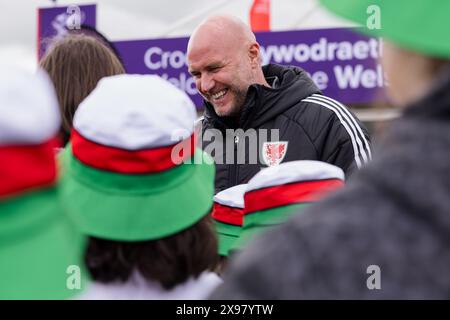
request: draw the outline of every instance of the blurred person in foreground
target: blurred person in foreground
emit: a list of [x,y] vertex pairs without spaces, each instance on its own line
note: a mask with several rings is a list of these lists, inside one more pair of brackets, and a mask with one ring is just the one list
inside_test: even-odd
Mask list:
[[[97,86],[80,105],[76,112],[70,142],[61,153],[62,171],[61,190],[67,212],[84,235],[89,237],[85,255],[86,266],[93,281],[79,299],[203,299],[222,281],[214,272],[218,261],[217,242],[210,215],[213,202],[214,180],[214,165],[212,159],[195,147],[194,136],[195,108],[186,94],[158,76],[146,75],[117,75],[102,79]],[[203,160],[192,164],[193,159]]]
[[56,96],[49,77],[40,69],[35,75],[16,68],[2,66],[0,76],[0,300],[9,299],[63,299],[74,298],[83,291],[85,278],[82,257],[82,252],[85,244],[84,239],[67,217],[60,199],[57,181],[58,173],[55,158],[55,148],[60,146],[57,136],[60,124],[60,118]]
[[63,138],[64,146],[68,141],[72,125],[73,117],[76,110],[81,102],[96,86],[99,80],[105,77],[125,73],[125,70],[120,60],[113,50],[109,47],[104,42],[93,36],[89,36],[84,34],[69,33],[63,36],[55,38],[51,43],[40,63],[40,67],[47,71],[54,85],[56,91],[61,112],[62,122],[61,133]]
[[383,63],[389,82],[388,93],[392,100],[403,112],[402,118],[395,122],[384,135],[373,162],[354,176],[345,189],[329,199],[295,216],[278,229],[270,232],[254,243],[230,265],[229,273],[224,276],[224,284],[211,297],[216,299],[450,299],[450,276],[448,269],[450,262],[450,199],[450,83],[450,43],[448,39],[450,2],[410,1],[322,0],[323,5],[332,11],[365,26],[368,18],[367,10],[370,5],[379,5],[381,16],[381,29],[363,29],[368,33],[385,37]]

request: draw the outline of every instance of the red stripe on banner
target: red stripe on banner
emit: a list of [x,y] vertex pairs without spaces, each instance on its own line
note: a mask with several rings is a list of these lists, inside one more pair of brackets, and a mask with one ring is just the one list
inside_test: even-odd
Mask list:
[[7,196],[19,193],[31,188],[37,188],[53,184],[56,179],[56,166],[55,155],[56,149],[60,146],[59,139],[55,138],[44,143],[35,145],[7,146],[0,146],[0,197]]
[[[143,174],[163,171],[174,167],[193,156],[195,152],[195,140],[194,135],[174,145],[152,149],[140,150],[133,151],[102,145],[86,139],[80,134],[76,130],[72,129],[71,137],[72,151],[75,157],[80,161],[88,166],[103,170],[127,174]],[[175,146],[180,151],[172,155]]]
[[244,210],[242,209],[226,206],[216,203],[214,203],[214,205],[212,213],[212,217],[216,220],[225,223],[238,226],[242,226],[243,224],[243,220]]
[[330,179],[326,180],[301,182],[265,188],[248,192],[244,195],[245,207],[245,214],[249,213],[292,204],[306,202],[314,202],[319,200],[329,193],[340,188],[344,185],[344,181],[337,179]]
[[270,0],[254,0],[250,12],[250,24],[252,31],[256,32],[259,31],[270,31]]

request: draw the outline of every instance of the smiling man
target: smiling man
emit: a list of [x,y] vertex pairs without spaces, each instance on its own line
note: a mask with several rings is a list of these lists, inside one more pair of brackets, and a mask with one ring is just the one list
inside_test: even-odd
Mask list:
[[220,16],[206,20],[196,31],[189,41],[188,52],[189,71],[195,79],[197,88],[204,99],[211,103],[217,116],[222,117],[238,116],[243,105],[250,85],[257,84],[270,87],[266,80],[262,71],[259,59],[259,46],[254,35],[244,23],[231,17]]
[[[221,15],[208,18],[198,26],[189,40],[187,58],[189,70],[195,80],[196,86],[205,101],[205,113],[202,122],[202,147],[213,155],[216,162],[216,192],[240,184],[248,182],[261,168],[287,161],[300,160],[315,160],[324,161],[341,167],[347,174],[360,167],[371,158],[368,133],[356,118],[340,103],[323,95],[302,68],[274,65],[261,66],[260,47],[254,35],[248,26],[235,17]],[[263,130],[270,131],[264,135],[259,134]]]

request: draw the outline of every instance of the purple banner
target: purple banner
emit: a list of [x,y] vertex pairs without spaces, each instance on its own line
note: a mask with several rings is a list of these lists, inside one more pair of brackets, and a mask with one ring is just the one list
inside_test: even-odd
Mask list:
[[333,29],[323,29],[281,32],[270,32],[260,33],[256,35],[261,47],[262,64],[277,63],[285,65],[293,65],[301,67],[309,73],[316,84],[325,94],[342,102],[355,104],[362,103],[368,103],[385,99],[380,88],[384,87],[385,81],[384,73],[379,62],[382,51],[382,39],[362,35],[349,28],[337,28]]
[[[38,59],[40,59],[45,52],[49,40],[55,36],[65,34],[68,28],[75,27],[74,23],[89,26],[95,28],[96,26],[96,5],[80,5],[73,9],[66,6],[62,7],[42,8],[38,8],[38,33],[37,37],[38,43]],[[78,13],[76,8],[79,8],[79,16]]]
[[[364,36],[357,33],[348,28],[327,29],[277,32],[264,32],[255,34],[261,47],[262,64],[273,63],[300,66],[308,72],[319,87],[325,94],[345,103],[367,103],[385,99],[379,89],[384,86],[384,76],[381,66],[377,61],[381,53],[381,40]],[[189,94],[197,106],[201,106],[202,100],[195,87],[194,81],[187,71],[186,58],[187,37],[149,40],[121,41],[114,43],[123,58],[127,72],[143,74],[158,74],[171,82]]]
[[[335,28],[333,29],[323,29],[277,32],[264,32],[256,33],[257,39],[261,46],[261,56],[263,64],[274,63],[299,66],[306,70],[321,90],[327,95],[347,104],[369,103],[377,101],[383,101],[385,97],[380,89],[385,85],[385,77],[381,66],[378,62],[382,52],[382,39],[367,37],[355,32],[350,28]],[[149,74],[157,74],[168,80],[187,93],[198,107],[202,107],[202,100],[196,89],[194,80],[187,71],[186,58],[186,49],[189,37],[156,39],[119,41],[113,43],[121,56],[128,73]],[[42,40],[64,32],[71,14],[67,6],[50,8],[38,9],[38,32],[39,58],[45,51],[46,42]],[[80,10],[80,21],[82,25],[86,25],[96,28],[96,5],[77,6]]]
[[119,52],[124,62],[127,73],[148,74],[158,74],[186,92],[193,100],[197,106],[201,106],[202,102],[201,97],[198,93],[195,86],[195,82],[188,72],[186,61],[186,51],[188,40],[188,37],[181,38],[171,38],[151,40],[124,41],[114,42],[115,47]]

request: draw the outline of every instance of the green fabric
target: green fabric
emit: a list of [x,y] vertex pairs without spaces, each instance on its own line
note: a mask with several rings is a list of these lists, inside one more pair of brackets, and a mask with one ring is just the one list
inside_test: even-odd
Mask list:
[[242,249],[251,241],[260,234],[267,231],[274,226],[278,225],[286,221],[289,217],[298,212],[298,210],[303,209],[310,204],[302,203],[300,204],[296,204],[278,207],[271,209],[253,212],[245,215],[243,227],[239,239],[234,244],[232,250]]
[[[52,187],[43,190],[35,191],[9,199],[0,200],[0,299],[65,299],[74,297],[81,293],[85,285],[87,274],[83,267],[83,253],[85,245],[85,239],[78,233],[65,215],[58,199],[56,189]],[[81,289],[69,289],[66,284],[70,274],[65,273],[72,264],[81,268]]]
[[[450,30],[450,20],[448,16],[450,12],[450,1],[444,0],[431,1],[429,0],[320,0],[323,6],[338,15],[360,24],[364,27],[360,31],[373,35],[382,36],[400,46],[432,56],[443,57],[450,58],[450,41],[448,41],[448,30]],[[377,5],[380,9],[380,13],[381,28],[371,30],[367,27],[367,19],[373,15],[373,9],[367,9],[371,5]]]
[[219,244],[218,249],[219,255],[224,256],[228,256],[229,251],[233,246],[236,240],[238,239],[242,229],[242,227],[234,225],[227,224],[216,220],[214,220],[215,225],[218,237]]
[[123,241],[140,241],[158,239],[175,234],[193,225],[203,217],[210,212],[213,203],[215,170],[212,159],[198,148],[196,158],[204,159],[201,164],[183,164],[160,173],[143,175],[134,175],[120,174],[92,168],[81,163],[72,154],[70,144],[62,153],[60,158],[63,172],[61,182],[62,193],[69,214],[84,234],[105,239]]

